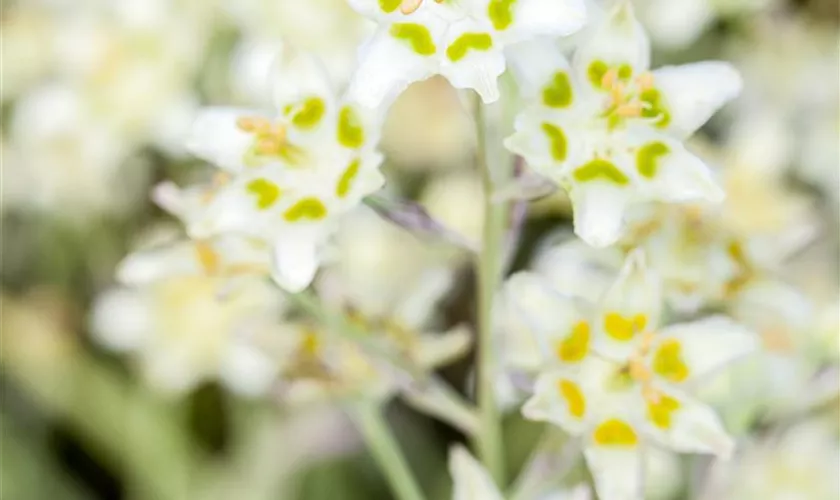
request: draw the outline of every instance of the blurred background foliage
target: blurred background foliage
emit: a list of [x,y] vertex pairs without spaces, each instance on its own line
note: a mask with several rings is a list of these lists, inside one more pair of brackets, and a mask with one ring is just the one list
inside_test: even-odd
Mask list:
[[[345,82],[352,70],[355,51],[371,27],[339,0],[25,0],[6,0],[2,14],[2,301],[0,498],[12,500],[69,499],[389,499],[388,489],[350,423],[332,407],[292,408],[273,398],[251,399],[232,394],[210,379],[180,397],[162,394],[140,377],[131,361],[104,348],[90,335],[91,311],[97,297],[114,284],[114,267],[137,243],[171,222],[146,194],[155,183],[168,178],[180,183],[206,175],[206,167],[185,153],[181,139],[195,109],[202,104],[266,105],[265,79],[269,59],[285,41],[319,55],[338,82]],[[734,153],[732,123],[746,124],[747,154],[775,163],[768,171],[780,172],[785,189],[812,202],[819,237],[792,262],[787,274],[826,307],[826,336],[837,337],[838,155],[838,6],[835,0],[643,0],[635,3],[654,40],[655,66],[710,58],[730,60],[743,71],[747,84],[743,96],[705,127],[696,143],[723,160]],[[472,165],[473,124],[455,91],[442,79],[436,78],[412,86],[392,108],[383,139],[389,192],[417,200],[433,215],[469,238],[480,234],[481,187]],[[430,499],[447,498],[450,484],[445,467],[447,446],[464,438],[458,432],[395,401],[387,413]],[[513,267],[525,267],[547,233],[571,226],[568,199],[559,193],[533,202]],[[510,470],[519,470],[543,429],[511,413],[505,424]],[[472,318],[472,280],[469,265],[457,262],[457,283],[442,301],[446,325]],[[670,477],[679,484],[658,498],[694,498],[690,458]],[[441,371],[457,388],[466,387],[470,356]],[[820,410],[836,423],[837,399]],[[762,433],[760,418],[751,429]]]

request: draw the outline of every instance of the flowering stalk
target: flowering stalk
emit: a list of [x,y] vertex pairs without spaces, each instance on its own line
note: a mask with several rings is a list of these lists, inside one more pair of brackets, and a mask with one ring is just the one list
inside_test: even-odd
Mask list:
[[354,407],[351,413],[369,448],[380,468],[386,476],[394,493],[399,500],[423,500],[424,498],[393,435],[390,431],[381,413],[380,407],[376,404],[363,403]]
[[496,482],[503,487],[505,480],[501,419],[495,396],[495,382],[496,364],[493,340],[493,301],[500,281],[501,263],[501,250],[504,245],[505,230],[507,217],[507,203],[493,201],[494,186],[499,185],[510,173],[510,167],[507,163],[508,155],[503,149],[493,147],[502,143],[492,119],[499,106],[486,106],[477,101],[475,117],[477,136],[477,164],[482,176],[484,195],[484,222],[481,247],[477,260],[477,327],[478,331],[477,346],[478,351],[477,368],[477,396],[480,412],[481,426],[476,442],[479,456]]

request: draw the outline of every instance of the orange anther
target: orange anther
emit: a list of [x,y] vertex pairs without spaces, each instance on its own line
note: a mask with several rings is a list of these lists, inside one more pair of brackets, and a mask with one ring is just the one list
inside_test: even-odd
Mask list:
[[616,83],[618,79],[619,74],[617,69],[612,68],[607,71],[604,74],[601,81],[601,87],[605,89],[612,89]]
[[651,72],[644,72],[637,77],[637,85],[640,91],[644,91],[653,88],[654,82],[654,78]]
[[400,6],[400,10],[403,15],[408,15],[414,12],[419,9],[423,2],[423,0],[403,0]]
[[637,102],[631,102],[619,106],[616,110],[616,114],[621,117],[628,118],[632,118],[640,116],[642,112],[642,107],[641,103]]

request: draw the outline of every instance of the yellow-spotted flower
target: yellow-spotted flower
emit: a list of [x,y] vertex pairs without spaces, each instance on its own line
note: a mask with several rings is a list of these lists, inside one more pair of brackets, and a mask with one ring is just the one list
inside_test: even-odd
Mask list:
[[349,0],[350,5],[363,14],[379,22],[379,29],[361,50],[360,61],[350,92],[364,105],[374,107],[384,101],[388,103],[410,84],[437,74],[443,75],[457,88],[475,89],[487,103],[498,99],[497,78],[506,68],[504,49],[511,44],[541,36],[566,36],[581,28],[585,19],[585,9],[582,0]]
[[231,234],[263,241],[270,248],[272,276],[280,286],[290,291],[299,291],[310,284],[318,267],[322,248],[339,217],[358,205],[363,197],[382,187],[383,179],[378,169],[383,157],[376,150],[379,133],[377,114],[337,95],[316,60],[288,50],[279,61],[273,76],[273,90],[276,112],[270,113],[231,108],[210,108],[201,112],[195,123],[188,146],[194,154],[218,166],[223,171],[218,184],[209,192],[201,210],[187,216],[187,230],[191,238],[203,240]]
[[[712,453],[725,458],[732,452],[733,443],[712,410],[688,394],[685,390],[723,365],[753,351],[757,342],[750,333],[727,318],[713,317],[689,323],[659,326],[661,299],[658,278],[646,268],[642,252],[634,252],[629,256],[618,277],[596,304],[557,293],[537,275],[525,272],[514,276],[507,285],[504,296],[528,318],[547,361],[535,384],[534,394],[522,408],[526,418],[551,422],[582,439],[586,459],[595,479],[599,497],[605,500],[642,498],[641,470],[643,445],[648,442],[682,452]],[[522,296],[542,296],[540,300],[519,301]]]
[[582,39],[570,64],[559,52],[544,44],[530,43],[519,46],[512,60],[524,92],[533,96],[533,102],[517,119],[515,133],[505,142],[509,149],[525,158],[531,168],[569,191],[574,208],[575,232],[590,245],[600,247],[612,245],[620,237],[626,211],[632,205],[651,200],[671,202],[699,201],[720,202],[724,194],[715,183],[707,166],[684,147],[682,141],[704,124],[715,111],[739,92],[742,79],[728,63],[710,61],[649,70],[649,43],[628,2],[622,2]]

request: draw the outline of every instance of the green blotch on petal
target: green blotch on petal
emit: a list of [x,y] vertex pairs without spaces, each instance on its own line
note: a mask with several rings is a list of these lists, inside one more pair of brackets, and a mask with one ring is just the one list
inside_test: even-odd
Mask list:
[[337,132],[337,139],[340,144],[346,147],[355,149],[363,145],[365,137],[364,130],[357,114],[353,108],[349,106],[345,106],[340,110]]
[[562,71],[555,74],[551,82],[543,91],[543,101],[545,105],[554,108],[563,108],[567,107],[572,103],[573,97],[573,91],[569,75]]
[[451,61],[456,62],[464,58],[470,50],[481,51],[486,51],[492,48],[493,43],[492,38],[488,33],[464,33],[455,40],[446,50],[446,55]]
[[347,195],[352,187],[353,182],[358,175],[361,163],[359,159],[356,159],[349,165],[340,178],[336,188],[336,193],[338,197],[342,198]]
[[640,100],[646,105],[642,110],[641,116],[644,118],[658,118],[653,125],[659,128],[666,128],[670,123],[671,119],[670,114],[665,107],[661,94],[658,89],[647,89],[641,93]]
[[587,67],[587,77],[593,86],[600,89],[602,87],[601,83],[605,75],[609,69],[607,63],[601,60],[595,60]]
[[632,77],[633,71],[632,67],[626,63],[619,66],[618,71],[618,78],[623,81],[628,81]]
[[516,0],[491,0],[488,5],[488,16],[496,30],[502,31],[508,28],[513,23],[513,6],[516,2]]
[[395,10],[401,6],[402,0],[379,0],[380,9],[386,13],[391,13],[395,11]]
[[603,159],[598,158],[591,161],[575,170],[573,176],[576,181],[583,183],[598,180],[604,180],[615,184],[621,186],[628,184],[629,180],[625,174],[613,164]]
[[246,185],[246,189],[251,193],[255,195],[257,199],[257,207],[262,210],[270,208],[280,196],[280,189],[276,184],[263,178],[259,178],[251,181]]
[[307,98],[302,104],[300,111],[294,114],[291,120],[293,125],[301,129],[310,129],[318,125],[323,117],[326,109],[326,106],[323,100],[317,97]]
[[390,31],[391,36],[399,40],[407,41],[412,50],[419,55],[428,56],[435,54],[437,49],[430,32],[425,26],[413,23],[396,23],[391,26]]
[[282,216],[286,221],[293,222],[304,220],[309,220],[316,221],[325,218],[327,214],[327,210],[322,201],[317,198],[309,197],[300,200],[289,208]]
[[542,129],[548,138],[550,145],[550,151],[553,158],[557,161],[565,161],[567,154],[567,139],[562,129],[550,123],[542,123]]
[[637,151],[636,158],[636,164],[638,172],[643,176],[648,178],[652,178],[656,175],[658,168],[658,163],[661,157],[669,153],[671,151],[665,143],[656,141],[643,146]]

